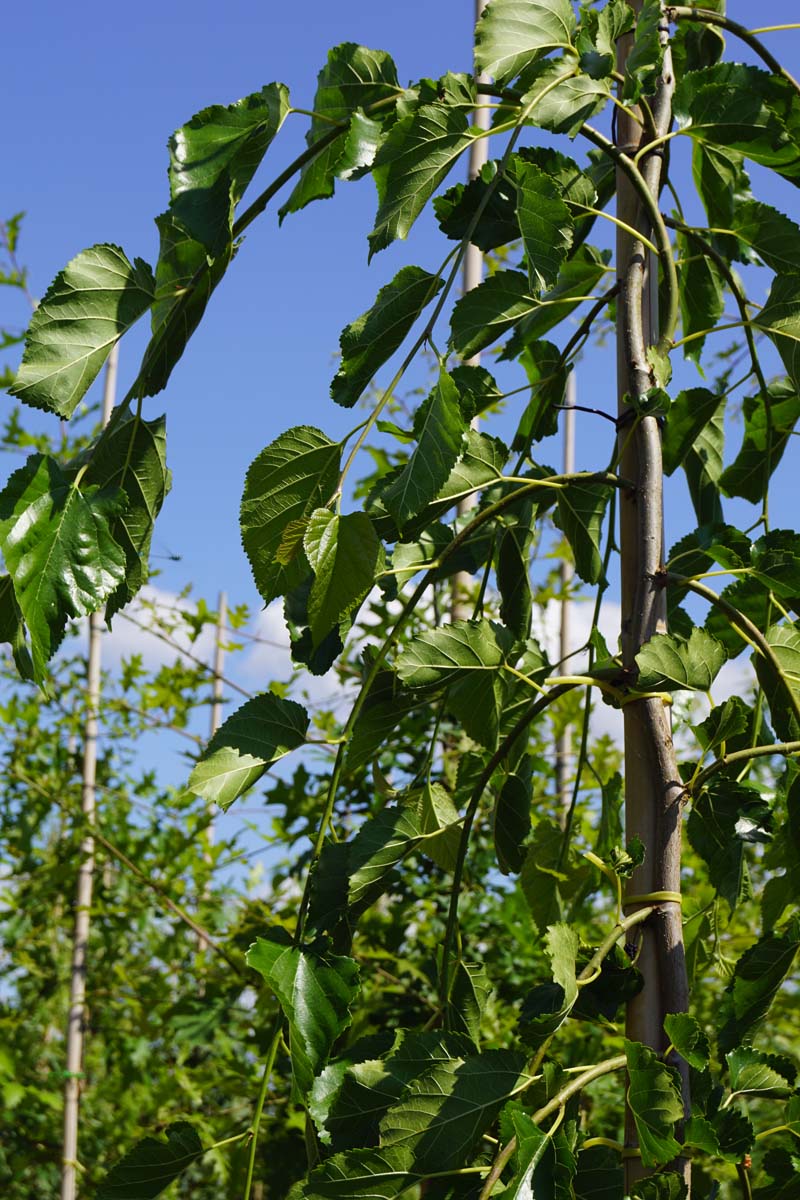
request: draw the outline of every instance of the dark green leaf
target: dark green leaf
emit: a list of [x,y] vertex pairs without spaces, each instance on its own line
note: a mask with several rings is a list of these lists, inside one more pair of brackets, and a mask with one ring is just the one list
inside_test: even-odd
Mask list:
[[530,109],[529,122],[550,132],[574,138],[584,123],[603,109],[610,96],[608,81],[595,79],[577,71],[574,58],[566,56],[555,60],[551,59],[538,63],[524,75],[521,85],[525,91],[522,101],[523,108]]
[[96,1200],[151,1200],[159,1195],[202,1155],[203,1148],[197,1133],[191,1124],[181,1121],[169,1125],[166,1130],[166,1142],[158,1138],[148,1137],[139,1142],[108,1173],[100,1183],[95,1194]]
[[561,323],[586,299],[593,297],[595,288],[605,276],[610,255],[608,251],[599,251],[591,245],[581,245],[563,265],[556,286],[540,298],[544,302],[538,305],[530,304],[530,311],[526,313],[520,310],[513,320],[497,331],[498,336],[513,323],[519,322],[519,327],[502,351],[501,359],[515,359],[524,347],[544,337],[552,328]]
[[667,634],[655,634],[643,647],[636,656],[636,662],[639,669],[638,688],[644,691],[679,690],[683,689],[708,691],[714,679],[726,660],[725,652],[720,643],[703,629],[694,627],[687,642]]
[[412,695],[400,684],[394,671],[381,671],[372,684],[353,728],[346,752],[346,760],[350,769],[356,770],[370,762],[387,743],[392,732],[409,712],[419,704],[419,697]]
[[775,996],[792,967],[800,942],[800,938],[794,926],[790,926],[785,933],[769,933],[753,944],[739,959],[723,1000],[720,1016],[723,1023],[718,1036],[719,1049],[724,1054],[740,1045],[749,1043],[767,1014]]
[[637,14],[634,40],[625,62],[625,83],[623,89],[623,97],[626,102],[635,102],[644,94],[651,94],[655,91],[661,71],[664,54],[664,44],[659,30],[662,20],[662,10],[660,0],[644,0]]
[[763,1054],[749,1047],[737,1047],[726,1056],[730,1075],[730,1086],[733,1094],[744,1098],[761,1097],[789,1097],[797,1074],[794,1064],[788,1059],[775,1055]]
[[407,464],[382,495],[383,502],[394,518],[399,529],[403,528],[411,518],[417,516],[438,494],[447,481],[461,453],[466,429],[459,402],[459,393],[451,377],[443,371],[430,397],[418,414],[415,423],[416,446]]
[[686,1013],[667,1014],[664,1020],[664,1030],[674,1047],[690,1066],[700,1071],[708,1066],[710,1047],[708,1037],[695,1018]]
[[[334,191],[334,179],[344,171],[353,170],[354,164],[370,166],[374,155],[376,126],[379,131],[381,124],[356,111],[389,99],[400,91],[394,62],[387,53],[347,42],[332,48],[328,53],[327,61],[318,76],[311,127],[306,136],[309,148],[330,133],[336,123],[351,121],[346,137],[337,139],[322,149],[302,170],[300,178],[279,214],[282,221],[287,214],[297,211],[313,200],[331,196]],[[372,153],[363,154],[363,144],[365,132],[372,147]],[[377,118],[392,111],[392,106],[388,104],[376,111]],[[356,142],[362,148],[356,152]]]
[[309,624],[315,646],[345,617],[358,607],[384,569],[384,551],[368,516],[363,511],[340,516],[323,507],[312,512],[304,537],[304,549],[315,575],[308,601]]
[[699,364],[706,337],[697,335],[713,329],[721,317],[724,307],[724,298],[722,277],[714,260],[704,254],[693,240],[679,233],[676,238],[681,259],[678,273],[682,330],[684,338],[693,338],[684,345],[684,355]]
[[[792,382],[795,395],[800,388],[800,276],[793,274],[775,276],[766,304],[753,319],[757,328],[766,332],[776,346]],[[786,423],[785,419],[781,420],[776,414],[772,422],[780,430]]]
[[327,1126],[331,1115],[335,1110],[350,1068],[355,1065],[377,1060],[390,1051],[395,1040],[393,1032],[388,1031],[360,1038],[340,1052],[335,1060],[329,1063],[314,1080],[308,1104],[308,1110],[317,1127],[321,1142],[329,1146],[333,1136]]
[[478,353],[512,327],[524,316],[538,308],[538,301],[530,294],[528,278],[520,272],[504,270],[489,276],[478,286],[459,299],[454,307],[451,320],[453,350],[461,357],[469,358]]
[[609,489],[607,485],[586,480],[573,480],[558,491],[555,523],[564,533],[573,552],[577,574],[588,583],[597,583],[602,578],[603,565],[600,545],[604,517],[609,497]]
[[711,883],[733,910],[742,898],[744,882],[744,848],[746,843],[765,842],[770,839],[771,816],[769,808],[757,789],[726,779],[712,779],[693,804],[687,827],[690,844],[707,864]]
[[688,1194],[686,1183],[682,1177],[674,1172],[664,1172],[636,1181],[632,1188],[630,1193],[632,1200],[685,1200]]
[[292,1193],[291,1200],[391,1200],[423,1178],[423,1173],[413,1168],[413,1156],[404,1146],[378,1150],[355,1150],[337,1154],[312,1171],[307,1182],[301,1185],[297,1193]]
[[517,189],[509,178],[495,179],[498,163],[491,163],[486,166],[478,177],[465,184],[460,183],[450,188],[442,195],[434,199],[434,209],[441,231],[450,239],[461,241],[470,229],[477,215],[479,206],[484,205],[470,236],[471,243],[484,251],[489,251],[520,238],[520,231],[516,213]]
[[731,225],[737,237],[758,254],[765,264],[774,271],[783,274],[800,271],[800,226],[775,208],[756,200],[749,200],[734,206]]
[[534,1174],[550,1142],[550,1136],[538,1128],[524,1111],[512,1110],[511,1117],[517,1141],[517,1148],[515,1158],[515,1175],[513,1181],[500,1195],[500,1200],[529,1200],[534,1194]]
[[404,1097],[388,1111],[381,1122],[381,1144],[385,1147],[402,1147],[412,1150],[416,1167],[429,1172],[445,1171],[459,1167],[474,1149],[486,1129],[491,1125],[504,1102],[514,1094],[524,1078],[525,1060],[523,1055],[506,1051],[488,1051],[483,1054],[441,1063],[411,1084]]
[[222,253],[231,239],[233,211],[253,177],[268,147],[280,128],[289,110],[289,95],[284,85],[273,83],[230,106],[215,105],[202,110],[173,134],[169,141],[170,159],[169,175],[172,212],[192,237],[201,242],[212,256]]
[[0,576],[0,642],[10,643],[16,667],[21,679],[34,680],[34,669],[25,638],[25,631],[21,612],[15,596],[11,577],[5,574]]
[[465,962],[459,959],[452,974],[452,983],[450,989],[449,1021],[454,1032],[466,1034],[479,1050],[480,1047],[482,1018],[489,998],[493,990],[487,972],[481,964]]
[[268,692],[247,701],[225,721],[209,742],[191,773],[188,786],[189,790],[224,809],[255,783],[274,762],[304,743],[309,723],[307,711],[296,702],[281,698]]
[[[720,594],[723,600],[730,604],[753,622],[760,628],[765,628],[774,614],[768,592],[758,580],[751,576],[743,576],[724,588]],[[706,618],[705,629],[723,645],[729,658],[734,658],[750,646],[731,623],[725,613],[713,605]]]
[[577,1160],[577,1171],[574,1182],[574,1190],[577,1200],[624,1200],[624,1175],[618,1152],[604,1146],[594,1146],[581,1151]]
[[720,496],[720,480],[723,469],[724,424],[725,403],[724,399],[709,420],[696,436],[694,441],[685,454],[683,465],[692,502],[699,525],[720,523],[724,520]]
[[684,461],[688,453],[695,444],[699,435],[714,415],[724,404],[718,395],[704,388],[693,388],[680,392],[671,405],[667,414],[664,435],[663,452],[664,470],[667,475],[671,475]]
[[241,525],[243,545],[251,565],[256,586],[266,602],[297,587],[308,573],[302,542],[307,523],[313,511],[327,503],[335,492],[338,484],[341,446],[329,440],[324,433],[314,427],[295,427],[280,436],[259,454],[248,470],[241,507]]
[[404,239],[428,200],[472,139],[468,129],[468,104],[464,102],[471,93],[472,84],[465,77],[448,75],[441,82],[441,100],[423,106],[401,118],[394,124],[375,157],[373,171],[380,201],[374,228],[369,236],[370,258],[398,238]]
[[442,784],[432,782],[428,778],[421,792],[417,806],[418,819],[423,838],[420,845],[421,850],[446,872],[453,872],[456,865],[461,834],[460,817],[449,794]]
[[27,334],[22,362],[10,391],[27,404],[69,418],[99,372],[115,343],[153,305],[156,285],[150,266],[138,257],[132,265],[118,246],[101,244],[81,252],[56,276],[33,315]]
[[189,234],[170,211],[155,218],[160,240],[159,258],[156,267],[156,300],[153,305],[151,319],[151,338],[145,350],[139,374],[130,391],[131,395],[155,395],[166,386],[173,369],[181,357],[191,336],[202,318],[214,290],[223,276],[234,253],[229,245],[217,258],[210,258],[204,246]]
[[527,346],[518,358],[525,370],[531,385],[531,397],[524,411],[511,446],[516,450],[527,451],[531,444],[556,433],[558,429],[559,412],[557,406],[564,402],[568,371],[557,347],[546,341],[536,341]]
[[545,173],[536,166],[517,158],[512,176],[517,188],[517,215],[527,262],[531,290],[535,294],[555,284],[561,267],[571,247],[573,234],[573,222],[560,190]]
[[585,3],[580,7],[580,27],[576,43],[580,58],[580,68],[593,78],[603,78],[611,75],[616,65],[616,41],[622,34],[630,31],[634,23],[634,14],[627,0],[610,0],[600,12]]
[[149,554],[154,524],[170,486],[170,474],[166,465],[166,420],[163,416],[148,423],[125,409],[119,412],[90,449],[87,458],[86,482],[101,490],[119,488],[127,498],[125,508],[110,520],[110,534],[124,552],[126,561],[125,578],[106,603],[106,617],[108,621],[135,596],[149,576]]
[[625,1039],[625,1046],[629,1074],[628,1103],[635,1121],[643,1166],[653,1168],[668,1162],[680,1153],[680,1146],[674,1136],[674,1126],[684,1115],[677,1072],[663,1064],[656,1053],[648,1047]]
[[530,781],[511,773],[506,778],[498,795],[494,816],[494,842],[500,869],[504,874],[517,873],[521,870],[525,859],[524,843],[531,830],[531,792]]
[[307,1097],[314,1080],[324,1066],[336,1040],[351,1022],[350,1010],[359,992],[358,966],[353,959],[341,956],[319,957],[291,944],[284,930],[276,928],[266,937],[259,937],[246,953],[247,964],[264,978],[275,994],[289,1025],[293,1077],[298,1096]]
[[355,404],[377,371],[399,347],[421,312],[443,286],[443,280],[415,266],[408,266],[401,269],[390,283],[381,288],[372,307],[344,328],[340,338],[341,364],[331,384],[331,395],[335,402],[349,409]]
[[758,680],[764,691],[770,710],[772,722],[779,737],[786,741],[799,739],[800,729],[787,695],[787,687],[796,698],[800,697],[800,631],[792,625],[772,625],[766,632],[766,638],[780,667],[781,677],[777,674],[770,663],[758,653],[752,657]]
[[526,540],[525,531],[521,531],[516,527],[509,527],[504,532],[499,547],[496,570],[498,587],[501,598],[500,616],[504,624],[522,641],[530,635],[532,609],[532,598],[525,550]]
[[111,534],[111,522],[123,509],[126,497],[119,490],[99,491],[95,486],[82,489],[64,473],[53,458],[33,454],[25,465],[12,474],[0,496],[0,545],[19,609],[29,632],[35,678],[42,680],[47,662],[62,640],[69,620],[98,611],[123,580],[125,572],[125,555]]
[[499,85],[508,83],[543,55],[554,49],[570,44],[575,27],[575,17],[570,0],[492,0],[477,25],[475,57],[478,69],[493,77]]
[[707,718],[695,727],[695,733],[703,749],[708,753],[714,754],[740,748],[741,735],[749,729],[751,718],[751,711],[739,695],[727,699],[722,705],[714,707]]

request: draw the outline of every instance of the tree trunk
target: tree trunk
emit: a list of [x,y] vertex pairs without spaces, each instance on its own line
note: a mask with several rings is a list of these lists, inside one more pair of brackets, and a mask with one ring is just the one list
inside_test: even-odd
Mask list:
[[[81,842],[79,867],[76,891],[67,1030],[61,1189],[61,1200],[75,1200],[78,1159],[78,1132],[86,1014],[86,980],[88,964],[88,945],[95,865],[92,829],[95,822],[97,745],[103,620],[98,612],[89,617],[87,676],[87,709],[84,746],[81,807],[86,830]],[[103,402],[103,427],[108,423],[114,404],[117,368],[117,345],[110,352],[106,369]]]
[[[622,653],[624,667],[634,669],[637,650],[657,632],[665,630],[665,597],[656,577],[663,564],[663,492],[661,434],[657,417],[647,416],[634,423],[632,409],[623,396],[641,395],[652,383],[645,349],[658,340],[657,265],[640,242],[618,226],[617,241],[617,269],[621,285],[617,331],[619,407],[620,474],[635,482],[635,488],[622,495],[620,518]],[[627,895],[636,896],[680,892],[681,822],[681,785],[671,737],[669,711],[658,698],[640,700],[624,706],[625,822],[627,840],[638,837],[644,845],[646,857],[629,882]],[[680,904],[665,900],[642,929],[638,965],[645,979],[643,991],[627,1007],[626,1036],[663,1053],[668,1043],[662,1026],[666,1015],[689,1007]],[[617,170],[618,218],[646,235],[651,232],[635,191],[624,172]],[[669,48],[656,96],[649,99],[658,136],[670,129],[673,82]],[[653,135],[620,109],[617,110],[617,148],[634,152]],[[662,182],[662,154],[644,155],[641,169],[652,195],[657,196]],[[637,1156],[626,1156],[626,1192],[646,1172]],[[637,1147],[637,1137],[632,1115],[626,1111],[625,1147]],[[623,72],[632,39],[628,34],[618,44],[618,69]],[[684,1105],[688,1113],[688,1067],[675,1058],[682,1077]],[[681,1158],[673,1166],[689,1182],[689,1161]],[[641,902],[625,904],[628,914],[641,906]]]

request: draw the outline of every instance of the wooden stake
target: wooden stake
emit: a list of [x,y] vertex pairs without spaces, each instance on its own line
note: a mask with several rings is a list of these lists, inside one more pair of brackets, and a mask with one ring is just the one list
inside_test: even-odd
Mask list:
[[[616,260],[620,285],[617,332],[621,475],[636,482],[634,489],[621,493],[620,516],[621,596],[622,618],[621,635],[623,666],[633,669],[636,652],[658,631],[665,629],[665,596],[655,577],[663,562],[663,494],[661,435],[657,419],[649,415],[634,423],[625,395],[639,395],[651,380],[645,349],[658,339],[657,265],[642,243],[618,226]],[[625,814],[626,839],[639,838],[645,847],[646,858],[630,879],[627,893],[640,896],[658,892],[680,893],[681,815],[681,785],[672,742],[669,714],[660,699],[645,699],[624,706]],[[626,1031],[628,1038],[654,1048],[660,1055],[668,1046],[662,1023],[667,1013],[686,1011],[688,996],[680,904],[660,902],[652,918],[643,926],[637,964],[644,977],[644,989],[627,1006]],[[617,217],[645,235],[651,231],[636,193],[624,172],[617,170]],[[665,134],[671,125],[672,63],[667,45],[661,81],[650,103],[657,136]],[[636,119],[644,114],[617,110],[616,143],[621,150],[634,152],[653,137]],[[661,153],[643,157],[641,169],[652,195],[658,196],[662,181]],[[628,1194],[636,1180],[648,1173],[637,1156],[625,1155],[625,1189]],[[623,74],[633,38],[630,33],[619,40],[617,68]],[[626,1111],[625,1146],[636,1148],[638,1139],[630,1109]],[[675,1056],[672,1060],[682,1073],[684,1103],[688,1109],[688,1067]],[[672,1164],[690,1187],[690,1163],[682,1158]],[[643,0],[633,0],[633,8],[639,13]],[[642,904],[626,906],[628,915]]]
[[[86,1001],[86,982],[88,966],[88,946],[95,865],[93,835],[89,831],[81,840],[80,861],[76,890],[67,1030],[61,1189],[61,1200],[75,1200],[78,1162],[78,1131],[87,1006]],[[103,620],[98,612],[89,617],[87,676],[87,711],[85,727],[81,806],[86,828],[90,831],[95,822],[96,804],[96,776]],[[104,428],[110,419],[115,399],[118,356],[116,343],[109,354],[105,373],[102,421]]]
[[[567,725],[558,738],[556,748],[555,776],[559,823],[564,827],[571,800],[568,783],[568,773],[571,745],[571,729]],[[567,377],[563,431],[563,474],[572,474],[575,469],[575,415],[574,406],[576,402],[575,375],[574,370]],[[561,565],[560,639],[559,654],[559,670],[563,672],[563,664],[570,652],[570,631],[571,603],[569,588],[574,572],[573,563],[565,557]]]

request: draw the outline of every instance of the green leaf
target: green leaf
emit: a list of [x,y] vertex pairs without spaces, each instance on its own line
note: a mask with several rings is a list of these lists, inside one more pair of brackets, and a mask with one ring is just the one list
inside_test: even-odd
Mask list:
[[[350,1070],[355,1065],[377,1060],[390,1051],[395,1040],[394,1032],[387,1031],[357,1039],[338,1054],[336,1059],[328,1064],[314,1080],[308,1104],[308,1110],[314,1121],[322,1143],[329,1147],[334,1139],[328,1125],[341,1098],[342,1090]],[[335,1125],[335,1117],[331,1123]]]
[[531,397],[523,413],[512,443],[513,450],[527,451],[531,444],[556,433],[558,429],[559,413],[557,406],[564,402],[568,371],[557,347],[546,341],[536,341],[525,347],[518,359],[524,368],[531,386]]
[[[297,211],[315,199],[330,197],[334,191],[334,180],[345,170],[352,170],[354,162],[363,165],[371,165],[374,152],[363,154],[364,134],[368,129],[371,145],[375,147],[375,131],[381,129],[380,123],[357,111],[388,100],[400,91],[395,65],[389,54],[347,42],[332,48],[328,53],[326,64],[319,73],[310,129],[305,137],[310,148],[330,133],[336,122],[343,123],[351,119],[346,138],[339,138],[324,148],[305,166],[288,200],[281,208],[279,214],[281,221],[287,214]],[[388,104],[376,112],[377,117],[391,113],[393,107]],[[356,141],[361,145],[361,151],[354,154]]]
[[166,1130],[166,1143],[159,1138],[147,1137],[136,1144],[108,1173],[99,1184],[95,1194],[96,1200],[151,1200],[159,1195],[202,1155],[203,1147],[196,1131],[188,1122],[180,1121],[169,1125]]
[[699,525],[723,523],[723,515],[720,497],[721,478],[723,471],[724,424],[725,404],[723,400],[688,450],[682,462],[691,498]]
[[157,299],[153,305],[151,317],[151,338],[145,350],[139,374],[130,391],[131,395],[155,395],[165,387],[189,340],[204,314],[212,293],[222,278],[234,253],[229,245],[217,258],[210,258],[203,244],[191,237],[174,215],[168,211],[154,219],[161,239],[155,278]]
[[356,720],[346,751],[346,761],[350,770],[357,770],[371,761],[387,743],[392,732],[409,712],[419,704],[419,697],[411,694],[401,686],[394,671],[381,671],[377,676],[370,688],[363,706]]
[[486,970],[481,964],[466,962],[460,958],[455,965],[450,990],[449,1018],[450,1026],[455,1033],[462,1033],[470,1038],[476,1048],[480,1049],[481,1026],[482,1018],[490,995],[493,989]]
[[5,574],[0,576],[0,642],[10,643],[16,667],[20,677],[30,681],[34,680],[34,668],[25,638],[25,631],[21,612],[15,596],[11,577]]
[[689,1065],[699,1071],[706,1070],[710,1055],[710,1047],[708,1037],[695,1018],[686,1013],[667,1014],[664,1020],[664,1030],[673,1046]]
[[355,1150],[337,1154],[312,1171],[307,1182],[302,1185],[296,1197],[292,1194],[292,1200],[391,1200],[423,1178],[423,1173],[413,1170],[413,1156],[404,1148],[391,1148],[386,1150]]
[[614,1150],[604,1146],[594,1146],[580,1152],[577,1159],[577,1170],[574,1182],[574,1190],[577,1200],[623,1200],[625,1190],[623,1170],[618,1153]]
[[681,1176],[674,1172],[664,1172],[636,1181],[631,1190],[631,1200],[685,1200],[688,1194],[686,1182]]
[[754,577],[777,596],[782,598],[790,603],[800,597],[800,535],[792,530],[771,530],[753,545],[751,558]]
[[308,617],[314,645],[318,646],[321,641],[340,620],[357,608],[384,569],[384,549],[369,518],[363,511],[340,516],[323,507],[312,512],[305,534],[304,547],[315,576],[308,602]]
[[456,865],[461,835],[461,826],[459,814],[449,794],[443,785],[427,780],[421,792],[417,808],[419,826],[424,838],[420,847],[444,872],[453,873]]
[[542,56],[557,48],[570,45],[575,26],[575,17],[570,0],[492,0],[477,24],[475,55],[477,68],[494,78],[498,85],[507,84]]
[[401,652],[397,660],[397,672],[403,684],[413,688],[430,687],[457,682],[466,673],[491,673],[502,663],[509,648],[508,632],[498,625],[486,619],[474,621],[461,620],[419,633]]
[[643,1165],[649,1169],[668,1162],[680,1153],[680,1146],[674,1136],[674,1126],[684,1115],[677,1071],[663,1064],[656,1053],[648,1047],[625,1039],[629,1081],[627,1099],[636,1127]]
[[327,503],[335,493],[339,479],[341,444],[330,441],[324,433],[313,427],[302,426],[290,429],[265,448],[252,463],[247,474],[241,508],[241,525],[243,545],[251,565],[256,586],[266,602],[297,587],[309,572],[302,548],[302,535],[312,512]]
[[616,42],[621,35],[630,31],[634,23],[634,14],[626,0],[612,0],[599,12],[584,2],[580,8],[580,26],[575,45],[580,55],[580,68],[593,78],[602,78],[610,76],[616,65]]
[[634,39],[625,62],[625,83],[623,89],[623,99],[628,103],[638,101],[642,94],[652,94],[656,89],[662,66],[664,54],[664,47],[660,33],[662,10],[660,0],[644,0],[637,15]]
[[722,277],[714,260],[704,254],[692,239],[678,233],[677,242],[681,261],[678,272],[681,319],[683,338],[694,338],[683,346],[685,356],[699,365],[706,337],[697,335],[713,329],[719,321],[724,309],[724,294]]
[[228,717],[210,740],[191,773],[188,785],[190,791],[225,809],[257,781],[272,764],[304,743],[309,723],[308,713],[301,705],[268,692],[249,700]]
[[768,334],[775,345],[790,377],[796,393],[800,388],[800,277],[791,274],[775,276],[766,304],[753,319],[754,326]]
[[205,108],[174,133],[169,141],[170,161],[169,173],[171,210],[190,235],[205,246],[212,257],[222,253],[231,239],[234,207],[241,199],[270,144],[278,132],[289,110],[289,96],[285,85],[273,83],[229,106],[216,105]]
[[377,371],[399,347],[421,312],[443,286],[443,280],[415,266],[408,266],[401,269],[390,283],[381,288],[372,307],[347,326],[340,336],[341,364],[331,384],[331,395],[335,402],[347,408],[353,407]]
[[[519,321],[518,327],[500,355],[501,360],[515,359],[524,347],[544,337],[549,330],[565,321],[584,300],[594,295],[594,290],[605,276],[610,255],[608,251],[599,251],[592,246],[584,244],[580,246],[564,264],[560,272],[557,285],[541,297],[542,304],[531,304],[529,313],[519,312],[512,323]],[[503,329],[498,330],[498,335],[510,326],[507,322]],[[478,289],[468,294],[473,296]]]
[[369,235],[369,258],[399,238],[404,239],[420,212],[460,155],[471,143],[467,115],[473,84],[466,77],[446,75],[440,84],[441,100],[422,106],[397,120],[376,155],[373,169],[379,200],[374,229]]
[[770,710],[772,722],[779,737],[786,741],[799,739],[800,733],[797,720],[786,693],[787,686],[796,697],[800,697],[800,631],[794,625],[774,625],[767,629],[765,636],[779,665],[781,676],[777,674],[770,663],[758,653],[752,656],[758,680],[764,691]]
[[588,583],[598,583],[602,577],[603,565],[600,545],[604,517],[609,497],[609,489],[607,485],[586,480],[573,480],[558,491],[555,523],[564,533],[573,552],[577,574]]
[[695,726],[695,733],[703,749],[708,753],[712,753],[716,756],[719,751],[744,748],[741,744],[741,735],[747,733],[751,719],[751,711],[739,695],[728,698],[722,705],[713,708],[706,720]]
[[477,216],[477,223],[469,236],[471,243],[486,252],[518,239],[520,232],[516,214],[517,190],[512,180],[505,176],[497,180],[498,163],[493,162],[486,164],[479,176],[465,184],[456,184],[434,200],[434,209],[441,231],[450,239],[460,241],[466,236]]
[[70,465],[79,466],[85,457],[88,464],[84,480],[100,490],[119,488],[127,498],[127,504],[110,522],[110,534],[125,554],[125,578],[106,602],[107,622],[136,595],[149,576],[149,554],[154,524],[170,486],[171,479],[166,464],[166,418],[161,417],[149,422],[137,417],[126,409],[121,408],[87,453]]
[[585,74],[577,72],[574,58],[567,56],[559,59],[540,62],[524,75],[520,85],[526,90],[521,102],[524,109],[530,109],[529,122],[550,132],[574,138],[586,122],[604,108],[610,96],[609,83],[605,80],[596,80]]
[[708,865],[710,882],[734,909],[745,894],[744,849],[746,843],[763,843],[770,840],[771,817],[769,807],[757,789],[728,780],[712,780],[694,802],[687,826],[687,832],[692,846]]
[[519,1111],[512,1111],[511,1116],[517,1142],[517,1149],[515,1159],[515,1174],[512,1183],[500,1193],[500,1200],[531,1200],[534,1195],[534,1172],[541,1161],[550,1142],[550,1136],[538,1128],[526,1113]]
[[800,272],[800,226],[775,208],[756,200],[749,200],[738,204],[733,208],[731,226],[737,237],[753,250],[769,268],[780,274]]
[[438,494],[447,481],[461,453],[467,425],[462,415],[457,387],[450,376],[441,371],[437,384],[428,400],[418,412],[414,430],[417,444],[406,466],[383,493],[383,502],[394,518],[399,529],[403,528],[411,518],[417,516]]
[[531,804],[532,800],[530,781],[515,774],[509,774],[501,787],[495,808],[493,830],[495,848],[500,869],[503,874],[517,873],[521,870],[525,860],[524,843],[531,830]]
[[501,598],[500,615],[503,622],[519,640],[525,640],[530,634],[532,611],[532,598],[525,547],[527,542],[526,531],[515,527],[508,527],[503,533],[498,552],[496,572],[497,583]]
[[298,1098],[308,1096],[314,1080],[324,1066],[337,1039],[351,1023],[350,1011],[359,991],[358,965],[352,958],[331,955],[323,958],[293,945],[283,929],[276,927],[265,937],[259,937],[246,953],[247,964],[261,975],[274,992],[289,1025],[293,1079]]
[[156,286],[150,266],[138,257],[132,265],[118,246],[100,244],[81,252],[57,275],[34,313],[26,335],[26,343],[21,365],[9,391],[30,406],[51,411],[66,419],[70,417],[101,369],[115,343],[153,305]]
[[727,1053],[742,1044],[749,1044],[758,1028],[764,1020],[779,989],[792,968],[800,942],[800,937],[795,925],[790,925],[784,933],[769,933],[762,937],[743,953],[736,964],[734,974],[726,990],[721,1007],[720,1018],[722,1023],[718,1036],[718,1045],[721,1053]]
[[525,1058],[520,1054],[498,1050],[462,1059],[457,1058],[440,1064],[412,1083],[403,1098],[388,1110],[381,1122],[381,1143],[383,1147],[400,1147],[409,1149],[413,1154],[415,1166],[423,1171],[440,1172],[457,1168],[467,1159],[496,1117],[501,1107],[517,1090],[524,1078]]
[[547,175],[537,167],[519,159],[514,163],[513,178],[517,188],[517,215],[527,262],[531,291],[537,293],[555,284],[561,267],[571,247],[574,229],[572,218],[559,189]]
[[62,640],[69,620],[96,612],[121,583],[125,573],[125,555],[111,534],[111,522],[122,510],[126,497],[118,490],[101,492],[95,487],[80,488],[66,476],[55,460],[38,454],[30,457],[25,465],[12,474],[0,496],[0,548],[13,583],[15,597],[30,636],[34,674],[38,682],[43,678],[46,664]]
[[663,445],[664,472],[670,476],[684,461],[700,435],[717,411],[724,408],[724,403],[716,393],[704,388],[694,388],[681,391],[672,403],[667,413]]
[[535,923],[542,936],[549,925],[561,921],[563,914],[563,900],[572,898],[586,882],[588,874],[587,865],[583,859],[578,859],[573,848],[568,849],[567,854],[562,856],[564,836],[559,826],[550,820],[541,819],[536,825],[527,850],[525,862],[520,877],[521,887]]
[[745,1098],[764,1097],[785,1098],[791,1095],[797,1072],[795,1066],[790,1060],[777,1055],[764,1054],[749,1047],[737,1047],[726,1056],[730,1074],[730,1085],[733,1095]]
[[532,312],[539,306],[536,298],[530,295],[529,279],[520,272],[504,270],[489,276],[459,299],[454,307],[451,319],[451,338],[454,352],[464,358],[472,357],[513,327],[521,318]]
[[666,634],[656,634],[645,644],[635,657],[639,672],[637,687],[642,691],[687,690],[708,691],[714,679],[726,660],[726,654],[720,643],[703,629],[694,627],[688,641]]

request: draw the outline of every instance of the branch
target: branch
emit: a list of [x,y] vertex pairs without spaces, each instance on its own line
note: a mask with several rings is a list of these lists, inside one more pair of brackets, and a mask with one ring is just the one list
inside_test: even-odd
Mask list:
[[712,10],[690,6],[680,6],[668,5],[665,10],[665,16],[671,23],[677,23],[681,20],[688,20],[723,28],[736,36],[751,48],[774,73],[784,78],[800,97],[800,84],[781,64],[752,32],[739,23]]
[[702,771],[697,776],[688,786],[688,790],[694,795],[713,775],[733,764],[739,762],[744,762],[754,758],[780,755],[787,757],[800,753],[800,741],[791,741],[750,747],[721,756]]

